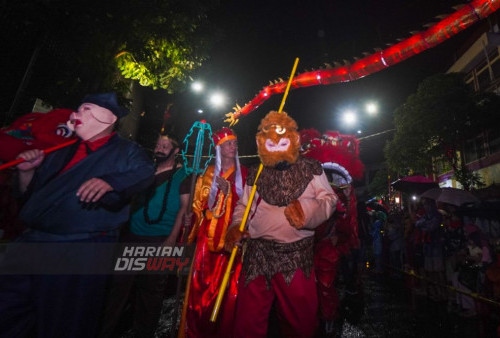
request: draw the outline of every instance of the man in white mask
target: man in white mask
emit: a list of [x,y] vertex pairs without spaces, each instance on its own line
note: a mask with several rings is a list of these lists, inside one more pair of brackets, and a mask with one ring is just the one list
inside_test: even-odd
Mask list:
[[[115,93],[90,94],[84,98],[76,111],[71,114],[69,124],[74,130],[79,139],[76,143],[45,156],[42,150],[31,150],[21,153],[18,157],[26,160],[17,166],[19,177],[19,186],[24,203],[19,216],[27,228],[16,243],[36,243],[44,249],[39,252],[44,258],[42,264],[36,265],[36,274],[29,275],[30,271],[11,271],[18,276],[0,276],[0,331],[7,336],[22,336],[35,330],[37,336],[94,337],[102,308],[106,280],[106,276],[78,270],[104,265],[112,260],[112,250],[110,255],[98,254],[88,247],[100,249],[103,245],[91,246],[96,243],[112,243],[116,241],[120,226],[126,222],[129,216],[129,197],[144,188],[151,182],[154,171],[153,163],[138,145],[117,135],[113,129],[119,119],[127,114],[127,110],[119,106]],[[66,255],[67,243],[71,243],[71,248],[78,248],[73,253],[75,260],[73,265],[61,265],[59,259]],[[21,249],[13,248],[6,260],[22,255]]]

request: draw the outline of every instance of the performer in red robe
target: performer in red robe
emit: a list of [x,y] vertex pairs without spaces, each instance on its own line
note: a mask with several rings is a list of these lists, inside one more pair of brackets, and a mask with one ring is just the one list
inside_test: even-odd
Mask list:
[[204,175],[197,180],[193,204],[193,211],[195,215],[195,221],[187,243],[196,241],[196,246],[190,284],[186,313],[185,318],[185,327],[181,327],[179,336],[198,337],[228,337],[232,334],[235,303],[237,294],[237,283],[241,268],[240,256],[236,258],[226,294],[216,324],[209,321],[230,255],[224,251],[224,241],[228,225],[231,224],[233,210],[242,193],[247,171],[244,166],[240,166],[237,150],[237,137],[231,129],[224,128],[214,133],[213,137],[216,148],[216,161],[215,165],[208,167]]
[[328,334],[333,328],[333,323],[339,319],[339,307],[340,303],[335,281],[343,260],[345,281],[348,286],[348,292],[356,292],[356,273],[357,267],[355,254],[360,245],[358,236],[357,205],[353,185],[353,179],[362,179],[363,165],[359,159],[358,141],[352,136],[329,131],[320,136],[319,132],[313,129],[301,131],[302,149],[302,156],[314,158],[320,161],[330,184],[339,198],[335,212],[330,219],[317,228],[315,235],[316,240],[314,262],[320,308],[320,318],[326,324],[324,329]]

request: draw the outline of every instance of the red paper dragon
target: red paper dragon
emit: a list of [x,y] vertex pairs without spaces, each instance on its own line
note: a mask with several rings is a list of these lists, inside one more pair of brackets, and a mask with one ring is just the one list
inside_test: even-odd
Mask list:
[[[333,67],[325,63],[326,68],[303,73],[293,78],[290,89],[321,85],[326,85],[353,81],[377,72],[394,65],[435,46],[441,43],[490,15],[500,8],[500,0],[474,0],[467,4],[456,6],[457,10],[423,32],[419,32],[400,42],[383,50],[380,50],[349,65]],[[271,96],[285,91],[288,82],[280,79],[263,88],[253,99],[242,107],[236,105],[233,112],[228,113],[225,121],[232,125],[236,124],[242,115],[246,115],[256,109]]]

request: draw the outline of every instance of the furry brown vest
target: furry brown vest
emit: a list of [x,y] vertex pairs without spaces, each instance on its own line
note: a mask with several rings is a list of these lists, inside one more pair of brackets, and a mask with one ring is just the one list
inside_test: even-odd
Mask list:
[[[284,170],[279,170],[272,168],[264,167],[257,182],[257,191],[260,197],[269,204],[282,207],[287,205],[292,201],[297,199],[305,190],[310,181],[313,179],[313,175],[320,175],[323,171],[320,163],[316,160],[309,158],[304,158],[300,157],[297,161],[288,168]],[[253,186],[258,167],[255,166],[251,168],[247,178],[246,185]]]

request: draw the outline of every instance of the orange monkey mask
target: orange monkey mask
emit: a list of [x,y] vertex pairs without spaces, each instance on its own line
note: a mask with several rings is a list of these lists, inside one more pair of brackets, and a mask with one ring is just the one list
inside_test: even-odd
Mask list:
[[300,135],[298,132],[298,127],[296,122],[284,112],[280,113],[275,111],[270,111],[262,120],[258,128],[258,132],[256,136],[257,147],[259,156],[264,166],[279,169],[284,169],[296,162],[299,156],[300,146]]

